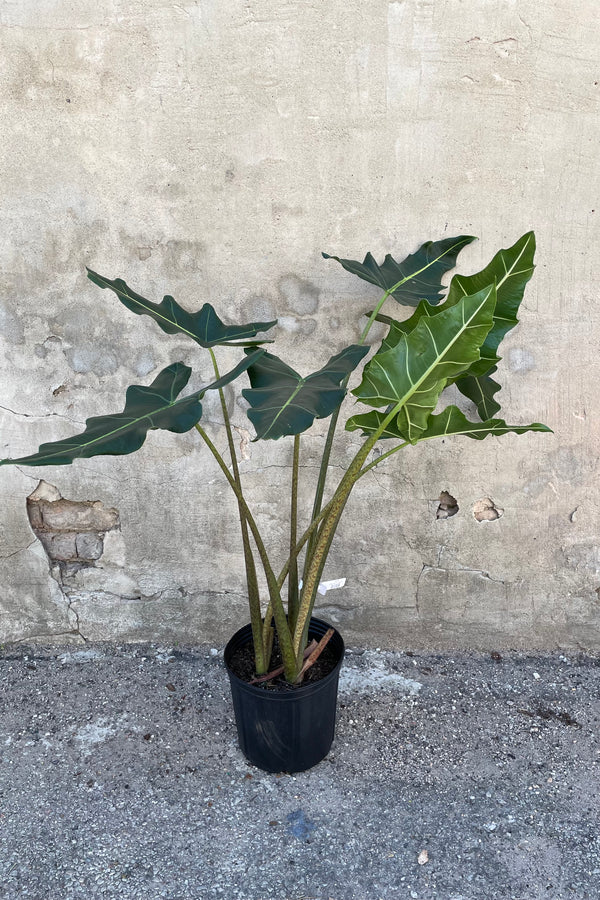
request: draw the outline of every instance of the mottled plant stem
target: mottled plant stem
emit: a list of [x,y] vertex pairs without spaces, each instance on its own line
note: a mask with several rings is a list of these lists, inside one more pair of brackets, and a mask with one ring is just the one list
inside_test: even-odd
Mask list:
[[293,632],[298,613],[299,592],[298,579],[298,562],[296,546],[297,542],[298,498],[299,463],[300,451],[300,435],[294,435],[294,442],[291,487],[290,534],[289,568],[288,577],[288,620],[290,631]]
[[[312,511],[312,521],[320,514],[325,489],[330,458],[341,407],[341,403],[331,417],[320,466],[319,474]],[[359,340],[359,344],[364,344],[373,323],[390,294],[409,279],[404,278],[389,290],[385,291],[371,314]],[[313,533],[309,541],[306,554],[303,577],[304,581],[312,556],[317,536]],[[349,374],[342,383],[341,388],[346,389],[350,377]]]
[[296,657],[279,587],[268,557],[263,541],[255,521],[239,487],[229,470],[221,455],[201,425],[198,423],[194,426],[203,439],[230,485],[242,507],[249,528],[252,534],[266,577],[271,605],[279,639],[280,648],[285,669],[285,679],[293,683],[297,673]]
[[[268,669],[269,659],[266,655],[263,635],[260,596],[255,563],[249,538],[247,520],[240,499],[237,499],[242,539],[251,624],[253,640],[256,673],[260,675],[265,673]],[[241,493],[242,489],[241,480],[230,419],[223,389],[218,390],[226,430],[233,477]],[[209,348],[216,380],[221,378],[213,349]]]
[[330,502],[330,508],[319,529],[314,548],[303,582],[298,618],[293,638],[294,649],[297,660],[305,644],[310,619],[320,578],[326,561],[329,550],[344,508],[353,487],[360,476],[361,469],[373,447],[387,426],[396,416],[404,401],[401,401],[394,406],[374,433],[368,437],[355,456],[341,480]]
[[[330,508],[329,502],[321,511],[317,519],[311,523],[297,543],[295,549],[296,557],[300,552],[312,534],[326,515]],[[263,638],[266,644],[269,632],[273,630],[271,629],[272,609],[272,604],[269,602],[263,623]],[[277,579],[277,584],[280,589],[284,584],[288,574],[290,563],[290,558],[288,557]]]

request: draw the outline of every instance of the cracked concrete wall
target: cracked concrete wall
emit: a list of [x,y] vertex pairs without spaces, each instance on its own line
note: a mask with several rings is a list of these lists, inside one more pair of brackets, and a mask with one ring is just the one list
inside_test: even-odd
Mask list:
[[[357,313],[370,309],[378,292],[320,258],[320,250],[347,256],[411,253],[422,240],[469,232],[482,239],[462,252],[460,271],[473,271],[531,227],[538,233],[538,267],[521,312],[522,325],[505,340],[501,400],[508,421],[544,421],[556,434],[448,441],[407,450],[360,480],[324,577],[347,577],[346,587],[321,598],[321,612],[340,626],[350,641],[385,646],[600,647],[600,570],[597,397],[599,312],[596,297],[600,176],[597,168],[600,30],[595,0],[492,2],[488,0],[333,0],[329,3],[259,0],[107,0],[0,0],[0,76],[2,217],[0,327],[2,456],[18,456],[79,429],[86,417],[122,409],[124,389],[131,382],[149,383],[162,366],[180,359],[194,366],[193,388],[211,376],[209,361],[179,337],[167,338],[85,280],[85,265],[127,282],[154,301],[169,292],[191,310],[209,300],[228,318],[279,318],[277,353],[305,373],[358,336]],[[135,456],[82,461],[69,468],[0,470],[0,551],[4,589],[0,598],[0,640],[154,639],[172,641],[222,640],[247,617],[235,505],[213,462],[193,437],[155,432]],[[120,527],[106,531],[100,556],[59,575],[29,523],[26,501],[42,477],[72,503],[98,502],[118,512]],[[278,505],[291,455],[290,443],[250,444],[245,413],[228,389],[247,492],[275,556],[285,551],[287,511]],[[323,438],[319,429],[304,441],[302,499],[308,502]],[[356,447],[355,435],[342,438],[335,451],[331,475],[339,475]],[[211,397],[205,409],[212,438],[225,446],[217,405]],[[459,510],[438,517],[443,491]]]

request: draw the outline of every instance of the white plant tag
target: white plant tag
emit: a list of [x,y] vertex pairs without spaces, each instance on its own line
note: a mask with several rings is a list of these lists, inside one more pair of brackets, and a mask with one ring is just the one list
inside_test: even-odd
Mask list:
[[320,583],[318,587],[318,594],[325,595],[329,589],[330,590],[341,588],[345,586],[346,578],[340,578],[342,579],[333,580]]
[[[346,582],[346,578],[342,578],[340,579],[333,580],[320,583],[317,589],[318,593],[323,596],[328,592],[326,591],[344,587]],[[301,589],[303,584],[302,580],[300,580],[299,585],[299,589]]]

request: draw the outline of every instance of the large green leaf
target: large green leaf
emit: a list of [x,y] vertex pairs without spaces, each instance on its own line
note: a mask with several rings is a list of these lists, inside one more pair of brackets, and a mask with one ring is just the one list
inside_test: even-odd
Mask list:
[[537,432],[553,432],[550,428],[540,423],[533,423],[525,426],[509,425],[501,419],[491,419],[481,422],[470,422],[458,407],[451,405],[437,415],[431,415],[427,428],[422,435],[422,440],[461,434],[477,440],[482,440],[490,435],[501,436],[510,432],[521,434],[532,431]]
[[400,406],[398,421],[400,433],[408,440],[415,443],[427,426],[427,421],[437,402],[439,395],[449,381],[468,369],[479,357],[479,350],[492,324],[496,297],[493,283],[474,295],[464,297],[456,304],[432,317],[422,317],[410,334],[404,334],[394,347],[377,353],[365,367],[361,384],[353,392],[362,402],[374,407]]
[[396,345],[403,335],[410,333],[423,317],[434,317],[459,302],[462,297],[472,294],[496,282],[496,304],[492,326],[480,350],[480,358],[474,362],[464,374],[455,379],[457,387],[461,393],[476,403],[479,415],[484,420],[492,417],[502,408],[493,397],[501,387],[492,377],[500,360],[497,354],[499,344],[507,332],[518,324],[517,312],[527,284],[534,270],[535,237],[532,231],[524,235],[510,248],[500,250],[485,269],[471,276],[455,275],[452,280],[447,298],[442,305],[435,307],[426,302],[420,302],[415,311],[408,319],[401,322],[379,313],[377,320],[388,325],[388,332],[381,345],[381,350],[386,350]]
[[396,344],[402,335],[412,331],[423,316],[431,317],[456,304],[463,297],[475,293],[496,282],[496,303],[493,324],[480,351],[481,358],[469,370],[472,375],[483,374],[499,361],[496,352],[501,341],[507,332],[518,324],[517,313],[526,285],[534,270],[535,237],[532,231],[521,237],[514,245],[507,249],[500,250],[483,270],[470,276],[456,275],[452,278],[447,298],[444,303],[434,308],[427,302],[420,302],[411,317],[401,322],[382,314],[377,315],[376,320],[389,326],[389,330],[382,344],[382,349],[388,349]]
[[335,259],[348,271],[369,282],[376,285],[403,305],[416,306],[421,299],[425,299],[432,304],[438,304],[443,294],[442,275],[455,266],[458,254],[463,247],[475,240],[473,236],[460,235],[456,237],[426,242],[415,252],[399,263],[389,254],[385,256],[384,261],[380,266],[375,260],[371,253],[367,253],[362,263],[355,260],[345,259],[324,253],[321,255],[326,259]]
[[197,313],[190,313],[183,309],[172,296],[166,295],[160,304],[156,304],[137,294],[121,279],[110,280],[88,269],[88,276],[92,282],[102,288],[110,288],[127,308],[138,315],[147,315],[154,319],[164,332],[171,334],[181,333],[186,335],[204,347],[237,345],[235,346],[249,347],[265,342],[265,340],[252,340],[257,334],[273,327],[278,321],[248,323],[243,325],[225,325],[218,316],[211,304],[205,303]]
[[[438,414],[432,414],[428,420],[427,427],[421,434],[419,441],[455,435],[463,435],[478,440],[482,440],[489,435],[500,436],[510,432],[521,434],[531,431],[540,432],[551,432],[550,428],[540,423],[535,423],[525,426],[513,426],[500,419],[492,419],[482,422],[470,422],[458,407],[451,405]],[[386,414],[378,410],[373,410],[366,414],[355,416],[348,420],[345,428],[350,431],[361,430],[364,435],[370,435],[376,432],[384,420]],[[386,426],[381,438],[391,438],[404,441],[405,437],[400,431],[396,418]]]
[[302,376],[275,356],[265,352],[259,360],[249,367],[248,373],[252,387],[241,392],[250,405],[247,415],[257,431],[257,439],[277,439],[283,436],[299,434],[311,426],[315,418],[323,418],[332,414],[342,401],[346,393],[341,384],[368,352],[369,348],[363,345],[351,345],[330,359],[326,365],[316,372],[306,377]]
[[125,406],[122,412],[111,415],[88,418],[85,432],[63,440],[42,444],[36,454],[16,459],[0,459],[0,465],[15,464],[32,466],[67,465],[79,458],[88,458],[100,455],[127,455],[139,449],[143,445],[149,429],[163,429],[177,433],[186,432],[198,422],[202,415],[201,399],[208,390],[218,389],[233,380],[261,356],[263,352],[259,350],[246,357],[232,370],[217,381],[182,399],[176,399],[189,380],[191,369],[181,362],[170,365],[161,372],[149,387],[133,385],[127,389]]
[[498,362],[497,350],[501,341],[508,331],[518,324],[517,314],[526,286],[534,271],[535,237],[533,232],[528,232],[509,248],[500,250],[483,270],[470,276],[456,275],[452,279],[446,303],[450,306],[459,301],[462,296],[469,295],[496,281],[497,299],[493,324],[481,348],[481,360],[470,368],[469,374],[475,376],[483,374]]
[[467,372],[456,380],[456,386],[461,393],[476,403],[479,415],[484,420],[496,414],[501,407],[494,398],[501,386],[490,376],[495,373],[500,359],[497,353],[499,345],[506,333],[518,324],[517,314],[526,286],[534,271],[535,237],[533,232],[527,232],[512,247],[500,250],[485,269],[471,276],[456,275],[451,284],[447,302],[451,303],[465,292],[470,293],[491,279],[495,279],[497,288],[497,301],[493,325],[481,348],[481,358],[471,366]]

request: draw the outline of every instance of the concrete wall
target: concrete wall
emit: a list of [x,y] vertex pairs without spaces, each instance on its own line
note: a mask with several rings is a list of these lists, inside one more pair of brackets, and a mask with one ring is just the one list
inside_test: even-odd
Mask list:
[[[598,281],[600,32],[596,0],[330,0],[104,0],[0,0],[1,208],[1,456],[18,456],[79,429],[86,417],[119,410],[128,383],[149,383],[162,365],[181,359],[195,366],[194,386],[211,376],[206,358],[190,343],[162,336],[152,322],[134,316],[85,279],[85,265],[127,282],[155,301],[169,291],[191,310],[210,300],[225,317],[279,317],[278,354],[307,373],[358,335],[357,315],[370,308],[379,293],[320,257],[321,249],[345,256],[407,254],[425,240],[467,232],[481,237],[461,254],[460,271],[473,271],[531,227],[538,233],[538,267],[523,306],[520,327],[505,341],[501,401],[508,421],[549,423],[556,434],[491,438],[481,444],[461,438],[408,450],[359,482],[325,576],[348,578],[347,586],[322,598],[322,612],[340,625],[351,642],[385,646],[600,648],[600,552],[598,546]],[[0,469],[0,528],[3,586],[0,598],[0,640],[156,639],[167,642],[219,641],[247,617],[235,506],[214,463],[193,436],[155,432],[135,456],[81,461],[69,468]],[[241,464],[250,501],[275,552],[284,552],[286,511],[278,505],[292,450],[289,441],[251,445]],[[322,428],[304,442],[303,498],[308,500],[323,436]],[[332,474],[338,475],[358,443],[349,435],[337,446]],[[442,490],[457,498],[458,514],[435,518]],[[205,415],[219,447],[226,442],[213,399]],[[488,497],[502,516],[478,522],[472,510]],[[243,438],[246,416],[229,391],[234,420]],[[41,477],[55,489],[43,488],[26,504]]]

